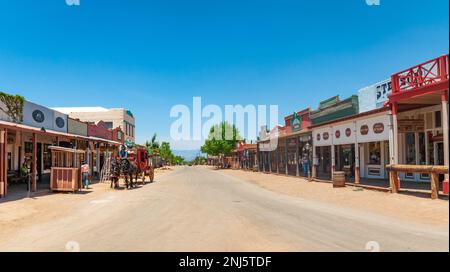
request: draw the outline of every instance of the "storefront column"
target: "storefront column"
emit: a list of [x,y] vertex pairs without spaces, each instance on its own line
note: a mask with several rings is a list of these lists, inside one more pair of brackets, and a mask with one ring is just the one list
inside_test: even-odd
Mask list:
[[100,164],[100,143],[97,143],[96,152],[96,168],[98,176],[99,178],[100,171],[101,173]]
[[392,117],[393,127],[393,142],[394,140],[393,147],[393,151],[394,160],[393,158],[394,164],[399,164],[399,143],[398,138],[399,140],[398,129],[398,105],[397,103],[393,103],[392,106],[392,111],[393,119]]
[[299,139],[298,137],[294,138],[296,139],[296,153],[295,158],[296,172],[296,176],[298,177],[300,176],[299,163],[300,162],[299,158],[300,154],[299,149]]
[[357,141],[355,144],[355,184],[360,184],[360,155],[359,144]]
[[33,134],[33,146],[32,165],[32,192],[36,192],[37,190],[37,136],[34,132]]
[[285,174],[287,175],[289,174],[288,169],[288,140],[289,139],[285,138],[285,155],[284,153],[285,159]]
[[269,172],[272,173],[272,152],[268,152],[269,164]]
[[313,162],[312,173],[312,179],[317,178],[317,170],[318,170],[317,168],[318,160],[316,147],[313,145],[312,144],[313,154],[313,160],[312,164]]
[[335,160],[336,160],[335,155],[335,146],[336,145],[332,144],[331,149],[331,160],[332,160],[331,164],[332,162],[331,173],[332,171],[331,175],[332,181],[334,178],[334,173],[336,169]]
[[276,168],[277,174],[280,174],[279,167],[280,160],[280,156],[279,152],[280,154],[278,147],[277,148],[276,153],[277,159],[276,163],[277,162],[276,166],[277,166]]
[[[442,117],[443,115],[442,124],[443,128],[444,146],[444,162],[445,166],[449,166],[449,122],[448,113],[449,115],[448,106],[448,97],[447,90],[445,93],[441,95],[442,107]],[[445,182],[449,182],[449,175],[448,172],[445,176]]]
[[7,140],[6,135],[6,131],[2,129],[0,131],[0,198],[5,197],[7,193],[7,172],[5,167],[6,165],[5,159],[6,157],[6,144]]

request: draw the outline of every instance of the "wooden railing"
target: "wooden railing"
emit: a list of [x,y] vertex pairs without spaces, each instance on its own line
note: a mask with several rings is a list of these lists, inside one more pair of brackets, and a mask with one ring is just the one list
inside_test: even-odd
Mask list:
[[397,73],[392,76],[392,82],[393,94],[406,91],[411,91],[425,86],[429,86],[440,83],[444,81],[448,81],[449,77],[449,54],[442,56],[418,65]]
[[389,165],[385,167],[390,171],[390,187],[392,193],[398,193],[400,189],[400,180],[398,174],[399,172],[404,173],[410,173],[431,174],[431,199],[439,199],[439,175],[445,174],[449,174],[449,166],[433,166],[411,165]]

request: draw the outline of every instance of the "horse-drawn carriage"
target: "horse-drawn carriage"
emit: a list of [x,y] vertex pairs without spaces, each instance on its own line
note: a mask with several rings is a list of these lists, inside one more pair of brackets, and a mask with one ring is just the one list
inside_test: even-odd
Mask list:
[[142,185],[145,185],[146,181],[146,177],[150,177],[149,178],[151,184],[154,180],[154,168],[149,159],[148,151],[144,148],[135,146],[134,148],[128,149],[123,152],[120,152],[119,157],[111,160],[110,172],[111,188],[119,188],[119,180],[122,176],[125,181],[126,188],[129,189],[134,188],[140,177]]

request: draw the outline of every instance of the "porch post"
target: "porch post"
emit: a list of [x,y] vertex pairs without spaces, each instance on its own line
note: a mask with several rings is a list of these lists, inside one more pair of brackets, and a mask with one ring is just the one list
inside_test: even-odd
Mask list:
[[360,184],[360,152],[358,138],[357,128],[357,124],[358,123],[354,122],[355,130],[354,132],[355,136],[355,184]]
[[355,184],[360,184],[360,155],[359,144],[357,141],[355,144]]
[[37,137],[36,133],[33,133],[33,144],[32,167],[32,192],[36,192],[37,190],[37,155],[38,157],[37,150]]
[[285,138],[285,174],[288,175],[288,140],[289,139]]
[[315,178],[317,178],[317,164],[318,160],[316,146],[315,147],[313,143],[311,146],[312,146],[313,152],[313,161],[312,176],[313,180]]
[[272,152],[269,151],[268,154],[269,168],[269,172],[272,173]]
[[393,126],[393,142],[394,140],[393,147],[393,156],[394,156],[393,160],[394,164],[399,164],[399,144],[398,125],[398,105],[396,102],[392,104],[392,110],[393,120],[392,118]]
[[[442,117],[443,115],[442,124],[443,129],[444,145],[444,162],[445,166],[449,166],[449,122],[448,113],[449,115],[448,106],[448,96],[447,91],[441,95],[442,107]],[[448,172],[445,176],[445,182],[449,183],[449,175]]]
[[331,157],[332,162],[331,173],[332,171],[331,175],[332,181],[334,178],[334,173],[336,169],[335,160],[336,159],[335,156],[335,146],[333,142],[331,148],[331,154],[332,152]]
[[298,177],[300,176],[299,165],[299,160],[300,162],[299,158],[300,154],[299,149],[299,137],[297,137],[295,138],[296,142],[296,153],[295,158],[296,172],[296,176]]
[[96,154],[96,166],[97,174],[99,175],[101,171],[100,166],[100,143],[97,143]]
[[279,166],[280,160],[280,154],[278,146],[279,148],[279,145],[278,145],[276,150],[277,162],[276,160],[277,165],[277,169],[275,170],[277,170],[277,174],[281,173],[280,172]]
[[7,140],[5,136],[5,130],[1,129],[0,132],[0,198],[6,196],[7,192],[6,193],[7,187],[7,175],[4,162],[6,154],[5,143]]
[[[392,112],[391,125],[392,129],[390,137],[390,149],[391,157],[390,161],[391,165],[399,165],[399,150],[398,119],[398,105],[396,102],[392,104]],[[389,177],[390,183],[391,193],[398,193],[399,189],[399,177],[397,172],[391,169]]]

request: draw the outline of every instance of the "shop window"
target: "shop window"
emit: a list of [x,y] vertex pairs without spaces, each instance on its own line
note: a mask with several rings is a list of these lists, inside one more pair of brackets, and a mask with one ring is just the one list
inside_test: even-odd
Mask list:
[[425,137],[425,133],[419,133],[419,164],[422,165],[426,165],[426,146]]
[[406,148],[405,146],[406,152],[406,164],[413,165],[417,164],[416,163],[416,158],[415,139],[415,134],[413,133],[407,133],[406,136]]
[[441,128],[442,126],[442,118],[441,111],[437,111],[436,113],[435,111],[435,128]]
[[30,154],[34,153],[33,152],[33,143],[29,142],[25,142],[25,153]]
[[374,143],[369,143],[369,164],[372,165],[381,165],[381,144],[380,142],[376,142]]

